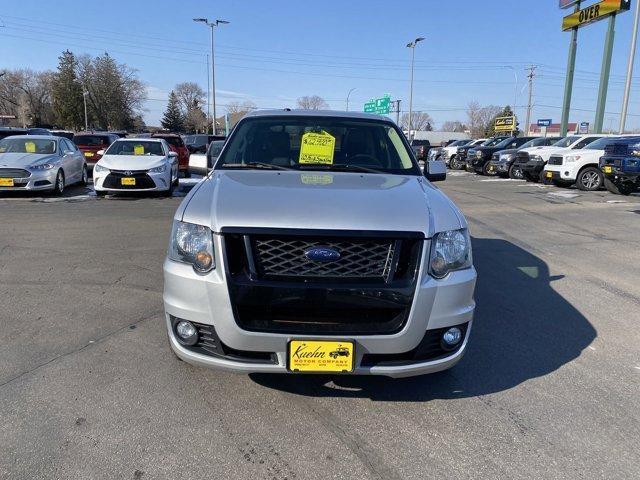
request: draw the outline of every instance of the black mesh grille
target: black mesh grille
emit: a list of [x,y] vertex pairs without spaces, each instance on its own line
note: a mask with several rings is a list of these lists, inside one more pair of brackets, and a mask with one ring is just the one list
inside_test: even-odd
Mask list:
[[605,151],[605,155],[626,155],[628,152],[628,145],[626,144],[617,144],[613,143],[615,144],[610,144],[606,145],[604,151]]
[[[386,280],[391,271],[394,254],[394,241],[389,239],[380,240],[362,239],[323,239],[311,240],[296,238],[258,238],[254,239],[255,254],[258,271],[265,277],[317,277],[379,279]],[[305,252],[318,247],[325,247],[339,252],[341,258],[330,262],[322,262],[310,260],[305,256]]]
[[0,168],[0,178],[11,178],[16,179],[23,178],[27,178],[31,176],[31,173],[28,171],[23,169],[9,168]]
[[[122,189],[151,189],[156,187],[155,183],[145,171],[133,171],[129,173],[117,171],[112,171],[105,179],[103,185],[104,188]],[[123,185],[121,179],[124,178],[135,178],[135,185]]]
[[563,157],[558,155],[552,155],[549,159],[548,164],[551,165],[563,165]]
[[518,164],[525,163],[529,160],[529,154],[526,152],[517,152],[516,156],[515,157],[514,163]]

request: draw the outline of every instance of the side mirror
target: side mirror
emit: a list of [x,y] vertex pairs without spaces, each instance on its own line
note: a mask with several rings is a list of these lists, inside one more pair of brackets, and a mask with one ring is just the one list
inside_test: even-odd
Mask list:
[[444,161],[440,160],[434,160],[425,162],[424,175],[430,182],[442,181],[446,180],[446,166]]
[[97,151],[96,154],[102,156],[104,155],[105,151],[104,149]]
[[173,158],[174,159],[178,157],[178,153],[174,151],[170,151],[168,155],[169,158]]
[[206,154],[191,154],[189,158],[189,162],[188,169],[189,173],[206,176],[211,169],[209,165],[208,159]]

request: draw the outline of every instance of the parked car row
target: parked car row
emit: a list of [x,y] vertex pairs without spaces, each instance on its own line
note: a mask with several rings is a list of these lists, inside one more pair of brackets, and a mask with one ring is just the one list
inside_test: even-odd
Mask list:
[[486,140],[482,139],[470,140],[454,149],[454,146],[431,150],[428,160],[444,159],[452,170],[462,169],[482,175],[495,175],[516,179],[523,179],[529,182],[541,182],[565,188],[575,185],[578,189],[585,191],[595,191],[604,187],[616,194],[630,194],[640,189],[640,136],[626,135],[585,134],[563,137],[498,137]]

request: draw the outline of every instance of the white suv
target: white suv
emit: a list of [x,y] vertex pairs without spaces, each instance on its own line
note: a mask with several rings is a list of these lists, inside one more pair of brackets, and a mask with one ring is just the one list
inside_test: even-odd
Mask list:
[[544,169],[543,174],[545,181],[550,181],[557,186],[566,187],[576,184],[577,188],[584,191],[593,191],[601,188],[604,181],[604,176],[598,165],[600,157],[604,154],[605,146],[617,137],[605,136],[587,145],[579,151],[571,151],[564,153],[557,153],[550,156],[547,164]]

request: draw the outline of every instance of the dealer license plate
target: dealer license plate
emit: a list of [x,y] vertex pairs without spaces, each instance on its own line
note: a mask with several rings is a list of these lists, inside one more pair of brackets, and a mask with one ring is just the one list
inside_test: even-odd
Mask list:
[[0,187],[13,187],[14,185],[14,179],[10,178],[0,178]]
[[354,368],[354,343],[349,341],[325,341],[303,340],[293,340],[289,342],[288,361],[288,370],[295,372],[352,372]]
[[611,166],[604,166],[603,168],[603,172],[606,173],[612,173],[613,170]]
[[94,155],[94,153],[92,152],[84,152],[84,156],[87,157],[93,157]]
[[124,177],[126,178],[121,178],[121,185],[126,186],[135,186],[136,184],[136,179],[134,178]]
[[551,172],[546,172],[546,178],[547,178],[551,179],[553,177],[553,173]]

